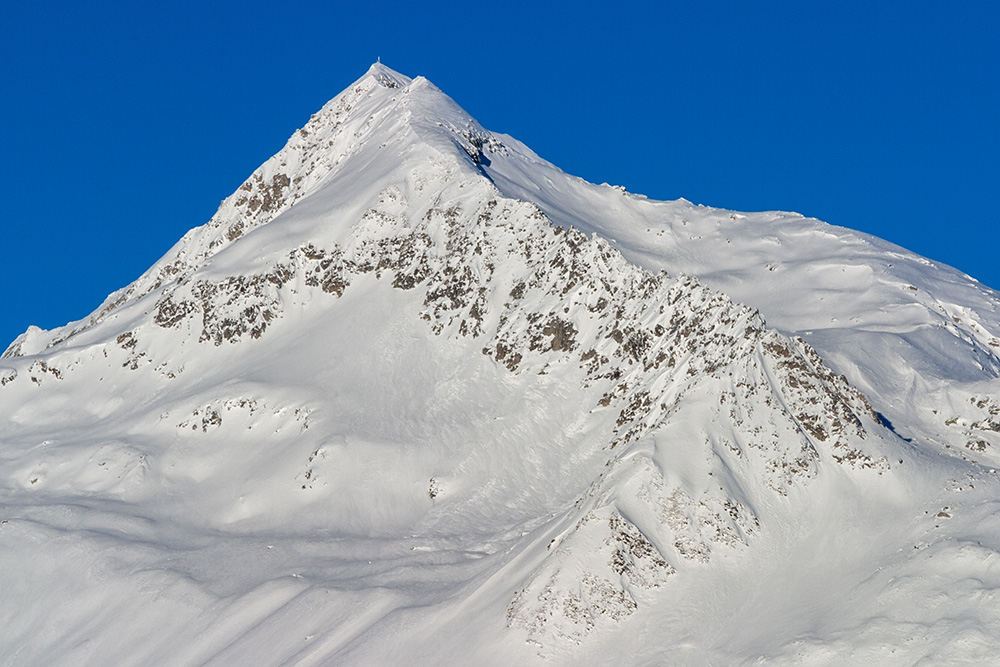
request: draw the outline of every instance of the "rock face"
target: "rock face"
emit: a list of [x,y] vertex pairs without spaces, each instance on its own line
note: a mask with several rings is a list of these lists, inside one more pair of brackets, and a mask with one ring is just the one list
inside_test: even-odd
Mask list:
[[[787,265],[819,262],[797,244],[822,224],[770,213],[749,218],[679,202],[663,203],[569,178],[512,139],[487,132],[430,83],[377,66],[323,108],[229,198],[206,225],[192,230],[137,282],[114,294],[90,317],[49,333],[31,328],[8,348],[0,362],[1,519],[5,632],[0,651],[6,661],[200,664],[226,662],[488,664],[683,661],[821,660],[854,633],[854,652],[886,665],[932,656],[939,647],[996,647],[985,611],[962,603],[914,618],[913,597],[941,592],[895,581],[921,581],[923,548],[965,544],[999,491],[990,462],[999,446],[995,309],[996,295],[966,280],[938,298],[941,313],[962,312],[928,336],[889,316],[878,338],[869,323],[832,332],[789,314],[819,293],[797,283],[781,295],[739,287],[740,303],[716,287],[746,285],[734,276],[776,272],[777,259],[759,263],[761,226],[788,240],[779,256]],[[989,588],[1000,532],[986,531],[960,579]],[[916,622],[931,628],[890,659],[886,637]],[[737,248],[705,261],[695,252],[708,229]],[[951,339],[959,379],[931,369]],[[905,295],[898,309],[924,317],[928,300]],[[892,378],[910,377],[907,402],[881,372],[893,361]],[[830,307],[843,317],[854,297],[850,283]],[[887,335],[913,343],[881,359]],[[952,275],[932,266],[920,284],[938,285]],[[724,641],[713,635],[726,622],[746,630]],[[789,580],[788,589],[769,594],[776,571]],[[646,647],[629,659],[619,653],[630,641]],[[847,231],[827,227],[837,249]],[[157,633],[157,642],[120,641]],[[856,319],[872,318],[859,300]],[[876,261],[856,254],[853,267]]]

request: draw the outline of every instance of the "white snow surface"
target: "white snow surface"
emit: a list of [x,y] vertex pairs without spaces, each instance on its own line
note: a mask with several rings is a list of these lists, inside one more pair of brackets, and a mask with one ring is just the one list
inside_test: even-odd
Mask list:
[[916,665],[990,664],[1000,650],[1000,479],[1000,295],[957,271],[873,237],[789,212],[739,213],[678,201],[662,202],[567,175],[509,136],[488,132],[429,81],[376,65],[317,113],[200,227],[193,229],[138,280],[113,295],[90,317],[49,332],[31,327],[0,357],[0,665],[169,665]]

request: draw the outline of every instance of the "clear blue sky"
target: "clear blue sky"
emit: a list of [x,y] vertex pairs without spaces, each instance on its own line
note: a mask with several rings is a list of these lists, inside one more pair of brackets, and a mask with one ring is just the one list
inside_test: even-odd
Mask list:
[[1000,3],[990,0],[967,2],[866,2],[490,3],[189,2],[8,2],[0,18],[0,188],[3,243],[0,350],[31,323],[48,329],[85,316],[109,293],[135,279],[190,228],[208,221],[216,206],[325,102],[362,74],[376,57],[404,74],[427,76],[489,129],[512,134],[570,173],[662,199],[678,198],[739,210],[789,209],[880,236],[1000,287],[1000,234],[995,203],[1000,184]]

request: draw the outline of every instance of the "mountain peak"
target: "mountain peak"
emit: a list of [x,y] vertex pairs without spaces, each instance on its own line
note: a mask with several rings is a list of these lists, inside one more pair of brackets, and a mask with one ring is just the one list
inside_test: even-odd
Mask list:
[[[330,662],[341,664],[646,664],[650,662],[820,664],[840,653],[878,664],[977,663],[996,652],[1000,545],[1000,301],[994,293],[886,242],[783,212],[744,214],[679,202],[659,202],[570,176],[509,136],[491,133],[424,77],[408,78],[378,62],[322,108],[223,202],[211,220],[190,232],[133,284],[110,296],[89,318],[50,332],[30,327],[0,359],[0,616],[13,619],[0,637],[0,662],[164,664]],[[643,646],[642,656],[620,659],[628,646]]]
[[373,78],[380,85],[389,88],[403,88],[411,82],[411,78],[401,74],[395,71],[378,61],[371,65],[365,76]]

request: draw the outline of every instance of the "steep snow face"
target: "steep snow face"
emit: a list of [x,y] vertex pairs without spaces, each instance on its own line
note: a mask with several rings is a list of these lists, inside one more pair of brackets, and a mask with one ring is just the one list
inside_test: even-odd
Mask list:
[[[997,432],[998,405],[986,393],[963,407],[962,435],[906,442],[897,434],[926,426],[903,421],[828,367],[809,341],[866,343],[861,325],[840,339],[788,326],[787,336],[710,283],[736,280],[739,258],[699,254],[699,238],[682,241],[681,228],[708,229],[722,213],[681,202],[654,202],[568,177],[512,139],[486,131],[433,85],[377,65],[320,111],[230,197],[207,224],[188,233],[163,259],[88,318],[51,332],[31,329],[0,360],[0,585],[8,593],[0,607],[0,657],[35,663],[463,664],[657,662],[824,661],[854,636],[857,655],[888,665],[947,655],[968,660],[994,651],[992,590],[999,534],[986,519],[1000,492],[994,471],[947,452],[964,447],[965,432]],[[937,376],[915,364],[916,344],[902,354],[905,372],[928,383],[907,389],[917,406],[937,395],[965,397],[943,369]],[[783,240],[826,228],[791,216],[764,213]],[[857,349],[833,350],[861,382],[878,366]],[[969,349],[988,353],[989,341],[969,336],[965,346],[941,351],[965,369]],[[803,272],[819,260],[790,244]],[[991,456],[989,434],[966,458]],[[934,555],[961,562],[960,573],[942,569]],[[682,273],[715,262],[705,281]],[[892,309],[885,336],[904,335]],[[913,603],[927,597],[948,601],[932,610]],[[988,362],[970,381],[990,382]],[[805,299],[797,283],[787,299]]]
[[[338,172],[351,157],[372,152],[370,142],[383,135],[405,144],[407,139],[404,129],[408,115],[401,109],[406,103],[398,98],[412,80],[375,63],[365,75],[328,103],[288,140],[284,148],[258,168],[232,195],[224,199],[218,211],[207,224],[190,231],[160,260],[132,285],[110,296],[94,314],[80,323],[70,324],[49,336],[42,336],[36,331],[16,341],[7,351],[7,356],[37,352],[94,325],[124,303],[140,298],[170,282],[183,279],[213,256],[247,233],[273,220]],[[358,176],[353,182],[362,182],[367,174],[358,168],[363,159],[355,159],[350,169]],[[398,157],[406,148],[400,148],[392,157]]]
[[694,205],[686,201],[660,202],[626,192],[624,188],[591,184],[566,174],[511,138],[503,138],[508,149],[485,169],[501,192],[535,202],[553,221],[606,237],[631,261],[646,268],[695,275],[704,283],[758,309],[771,327],[809,341],[832,366],[869,394],[877,408],[906,437],[960,450],[963,455],[997,466],[1000,443],[995,426],[998,407],[992,398],[1000,394],[1000,294],[953,269],[928,260],[875,237],[785,212],[740,213]]

